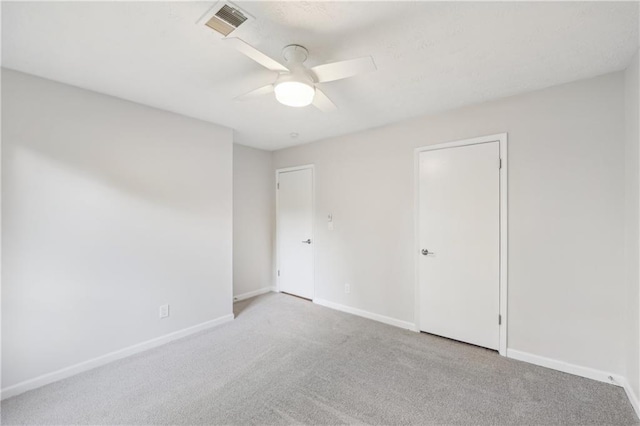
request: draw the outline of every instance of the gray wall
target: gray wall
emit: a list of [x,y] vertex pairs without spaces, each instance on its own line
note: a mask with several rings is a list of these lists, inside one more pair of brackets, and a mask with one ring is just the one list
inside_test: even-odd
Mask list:
[[272,287],[272,229],[274,206],[273,184],[275,180],[272,165],[272,156],[270,152],[235,144],[233,150],[233,220],[233,294],[236,296],[266,289]]
[[[316,165],[316,297],[401,320],[414,322],[414,186],[413,175],[414,147],[504,132],[509,133],[509,348],[618,374],[625,373],[626,313],[622,307],[626,289],[624,278],[624,74],[615,73],[522,95],[275,152],[274,169],[312,163]],[[333,214],[335,231],[327,231],[325,219],[328,212]],[[344,294],[344,282],[351,283],[351,294]]]
[[639,102],[639,67],[640,57],[637,52],[625,74],[625,131],[626,135],[625,154],[626,165],[625,188],[625,197],[626,201],[625,212],[625,237],[627,294],[626,299],[628,312],[627,329],[627,378],[637,397],[640,397],[640,313],[639,309],[640,299],[640,253],[639,249],[640,229],[639,225],[640,215],[639,201],[640,197],[640,182],[639,165],[640,161]]
[[[229,129],[13,71],[2,70],[2,255],[2,388],[126,347],[232,313],[232,133]],[[171,304],[171,317],[161,320],[157,317],[160,304]]]

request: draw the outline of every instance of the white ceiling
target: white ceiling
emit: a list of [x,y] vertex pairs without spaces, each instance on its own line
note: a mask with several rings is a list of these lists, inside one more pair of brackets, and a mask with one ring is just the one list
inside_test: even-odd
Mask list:
[[[638,46],[638,3],[609,2],[498,2],[494,3],[420,2],[242,2],[238,4],[258,19],[233,33],[279,61],[282,47],[295,42],[310,49],[308,66],[372,54],[378,67],[378,72],[323,85],[323,90],[340,107],[337,112],[324,114],[312,107],[292,108],[278,104],[272,96],[241,104],[232,98],[274,80],[273,74],[237,52],[225,47],[216,33],[194,23],[216,2],[115,2],[2,2],[2,56],[3,66],[234,128],[236,142],[270,150],[370,128],[416,116],[585,78],[625,68]],[[295,140],[289,136],[293,131],[300,134]]]

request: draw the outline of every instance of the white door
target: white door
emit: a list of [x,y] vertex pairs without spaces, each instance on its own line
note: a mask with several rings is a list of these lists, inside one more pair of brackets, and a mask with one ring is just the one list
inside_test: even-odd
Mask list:
[[419,295],[420,329],[430,333],[497,350],[499,343],[500,249],[500,197],[499,142],[492,142],[424,151],[419,154]]
[[278,172],[278,185],[277,194],[278,200],[277,223],[278,264],[278,277],[279,291],[310,299],[314,297],[313,262],[313,210],[313,168]]

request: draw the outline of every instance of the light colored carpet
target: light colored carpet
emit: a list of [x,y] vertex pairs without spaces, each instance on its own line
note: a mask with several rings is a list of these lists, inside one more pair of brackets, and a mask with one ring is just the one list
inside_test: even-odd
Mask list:
[[637,420],[630,404],[621,388],[504,358],[491,351],[424,334],[414,333],[328,309],[291,296],[272,293],[235,304],[237,320],[219,327],[6,400],[2,404],[2,424],[382,424],[608,424],[636,424]]

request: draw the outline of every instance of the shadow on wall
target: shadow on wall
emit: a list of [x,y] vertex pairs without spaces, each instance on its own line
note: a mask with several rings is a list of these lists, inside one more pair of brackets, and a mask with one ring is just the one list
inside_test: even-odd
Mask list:
[[[13,71],[2,70],[2,151],[2,257],[2,387],[6,388],[157,337],[222,318],[231,313],[232,217],[232,131],[221,127]],[[170,318],[160,320],[157,307],[171,303]]]
[[[96,181],[137,198],[173,208],[177,207],[195,214],[215,214],[219,207],[205,190],[205,185],[192,185],[193,180],[209,180],[212,172],[203,167],[194,168],[193,157],[202,155],[203,136],[215,143],[215,136],[209,124],[131,103],[114,98],[54,83],[18,73],[3,70],[3,141],[3,176],[8,178],[14,170],[13,164],[37,155],[54,161],[59,169]],[[188,122],[174,127],[176,120]],[[5,74],[9,72],[12,79],[8,82]],[[161,120],[166,113],[167,121]]]
[[255,302],[255,298],[248,298],[250,299],[241,300],[243,301],[234,302],[233,307],[233,312],[235,317],[237,317],[242,314],[242,312],[248,308],[251,304]]

